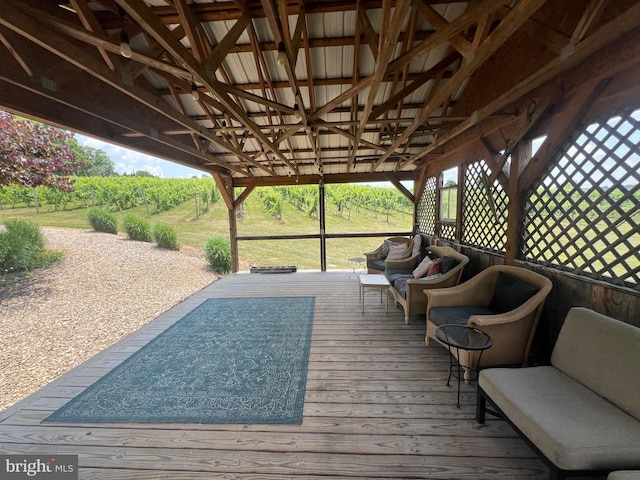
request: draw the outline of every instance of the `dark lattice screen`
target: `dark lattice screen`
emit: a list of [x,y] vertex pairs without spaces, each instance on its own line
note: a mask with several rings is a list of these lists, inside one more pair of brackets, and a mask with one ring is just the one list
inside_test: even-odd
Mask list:
[[449,222],[441,222],[439,230],[439,237],[446,240],[455,241],[456,239],[456,224]]
[[436,215],[436,192],[437,180],[434,176],[427,179],[424,189],[424,192],[419,203],[417,212],[418,230],[421,233],[428,235],[435,235]]
[[612,117],[607,116],[578,129],[529,194],[524,213],[523,254],[527,260],[548,265],[588,277],[638,289],[640,284],[640,110],[622,110]]
[[488,185],[488,178],[491,172],[483,160],[468,165],[464,177],[464,183],[462,217],[462,228],[461,243],[476,246],[488,250],[500,252],[505,252],[507,221],[508,196],[497,181],[492,185]]

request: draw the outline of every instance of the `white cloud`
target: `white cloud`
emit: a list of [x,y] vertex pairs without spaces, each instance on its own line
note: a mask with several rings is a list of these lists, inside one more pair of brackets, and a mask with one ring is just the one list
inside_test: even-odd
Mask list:
[[194,176],[200,176],[206,173],[204,172],[186,167],[119,146],[81,135],[76,133],[75,137],[79,144],[102,150],[108,155],[114,164],[115,171],[121,174],[131,174],[137,171],[145,171],[155,176],[162,177],[183,177],[188,178]]

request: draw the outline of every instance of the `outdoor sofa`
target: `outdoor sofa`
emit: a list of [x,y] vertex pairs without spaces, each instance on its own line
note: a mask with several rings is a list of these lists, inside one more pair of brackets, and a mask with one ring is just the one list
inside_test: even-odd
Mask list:
[[[545,458],[551,469],[551,479],[580,475],[605,475],[613,470],[640,470],[640,328],[631,325],[581,307],[575,307],[568,312],[551,355],[551,365],[517,369],[509,368],[491,368],[480,371],[476,417],[481,425],[485,420],[485,412],[496,413],[508,420],[525,439]],[[611,474],[612,479],[638,478],[638,472]]]
[[[427,301],[425,290],[446,288],[454,286],[460,283],[464,267],[469,261],[468,257],[447,246],[428,245],[424,248],[422,254],[418,254],[406,259],[396,260],[387,260],[385,274],[390,284],[390,291],[394,298],[395,305],[400,304],[404,311],[404,320],[407,325],[410,320],[410,316],[418,314],[424,315],[426,311]],[[428,263],[430,259],[433,263],[429,265],[436,270],[429,276],[429,270],[419,270],[421,264]]]

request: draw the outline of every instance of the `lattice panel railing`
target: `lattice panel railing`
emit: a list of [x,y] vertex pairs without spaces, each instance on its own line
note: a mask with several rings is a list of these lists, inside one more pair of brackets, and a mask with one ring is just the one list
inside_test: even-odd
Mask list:
[[426,235],[435,235],[436,219],[436,194],[437,180],[434,176],[427,179],[425,184],[424,191],[419,204],[417,213],[418,231]]
[[439,226],[439,237],[446,240],[455,241],[456,239],[456,224],[448,222],[442,222]]
[[614,117],[607,116],[578,129],[530,192],[524,208],[523,255],[528,260],[617,285],[640,289],[640,109],[619,111]]
[[508,195],[497,181],[492,185],[488,185],[488,179],[491,173],[484,161],[479,161],[467,166],[464,178],[461,243],[478,247],[488,250],[499,252],[504,252],[506,243]]

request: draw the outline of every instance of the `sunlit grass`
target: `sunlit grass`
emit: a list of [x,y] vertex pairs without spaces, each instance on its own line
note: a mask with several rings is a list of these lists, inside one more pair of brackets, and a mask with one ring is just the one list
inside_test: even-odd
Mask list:
[[[156,215],[149,215],[144,206],[114,213],[117,219],[119,232],[123,232],[123,218],[129,212],[153,224],[162,222],[176,229],[179,244],[182,249],[201,252],[207,239],[216,235],[229,238],[229,213],[223,201],[209,205],[197,219],[195,201],[188,202]],[[295,265],[300,269],[320,269],[320,252],[319,240],[281,240],[239,241],[240,270],[246,270],[252,265]],[[319,219],[310,217],[286,202],[281,220],[275,219],[263,209],[255,194],[248,197],[237,219],[237,231],[240,236],[290,235],[299,234],[319,234]],[[362,208],[347,208],[339,215],[335,206],[327,205],[326,234],[402,231],[410,231],[412,227],[411,215],[392,211],[389,216]],[[41,208],[39,214],[32,208],[0,209],[0,223],[9,218],[24,218],[38,225],[70,228],[91,229],[87,216],[88,209],[82,208],[54,212]],[[359,256],[378,247],[384,238],[327,239],[327,269],[348,269],[348,258]]]

